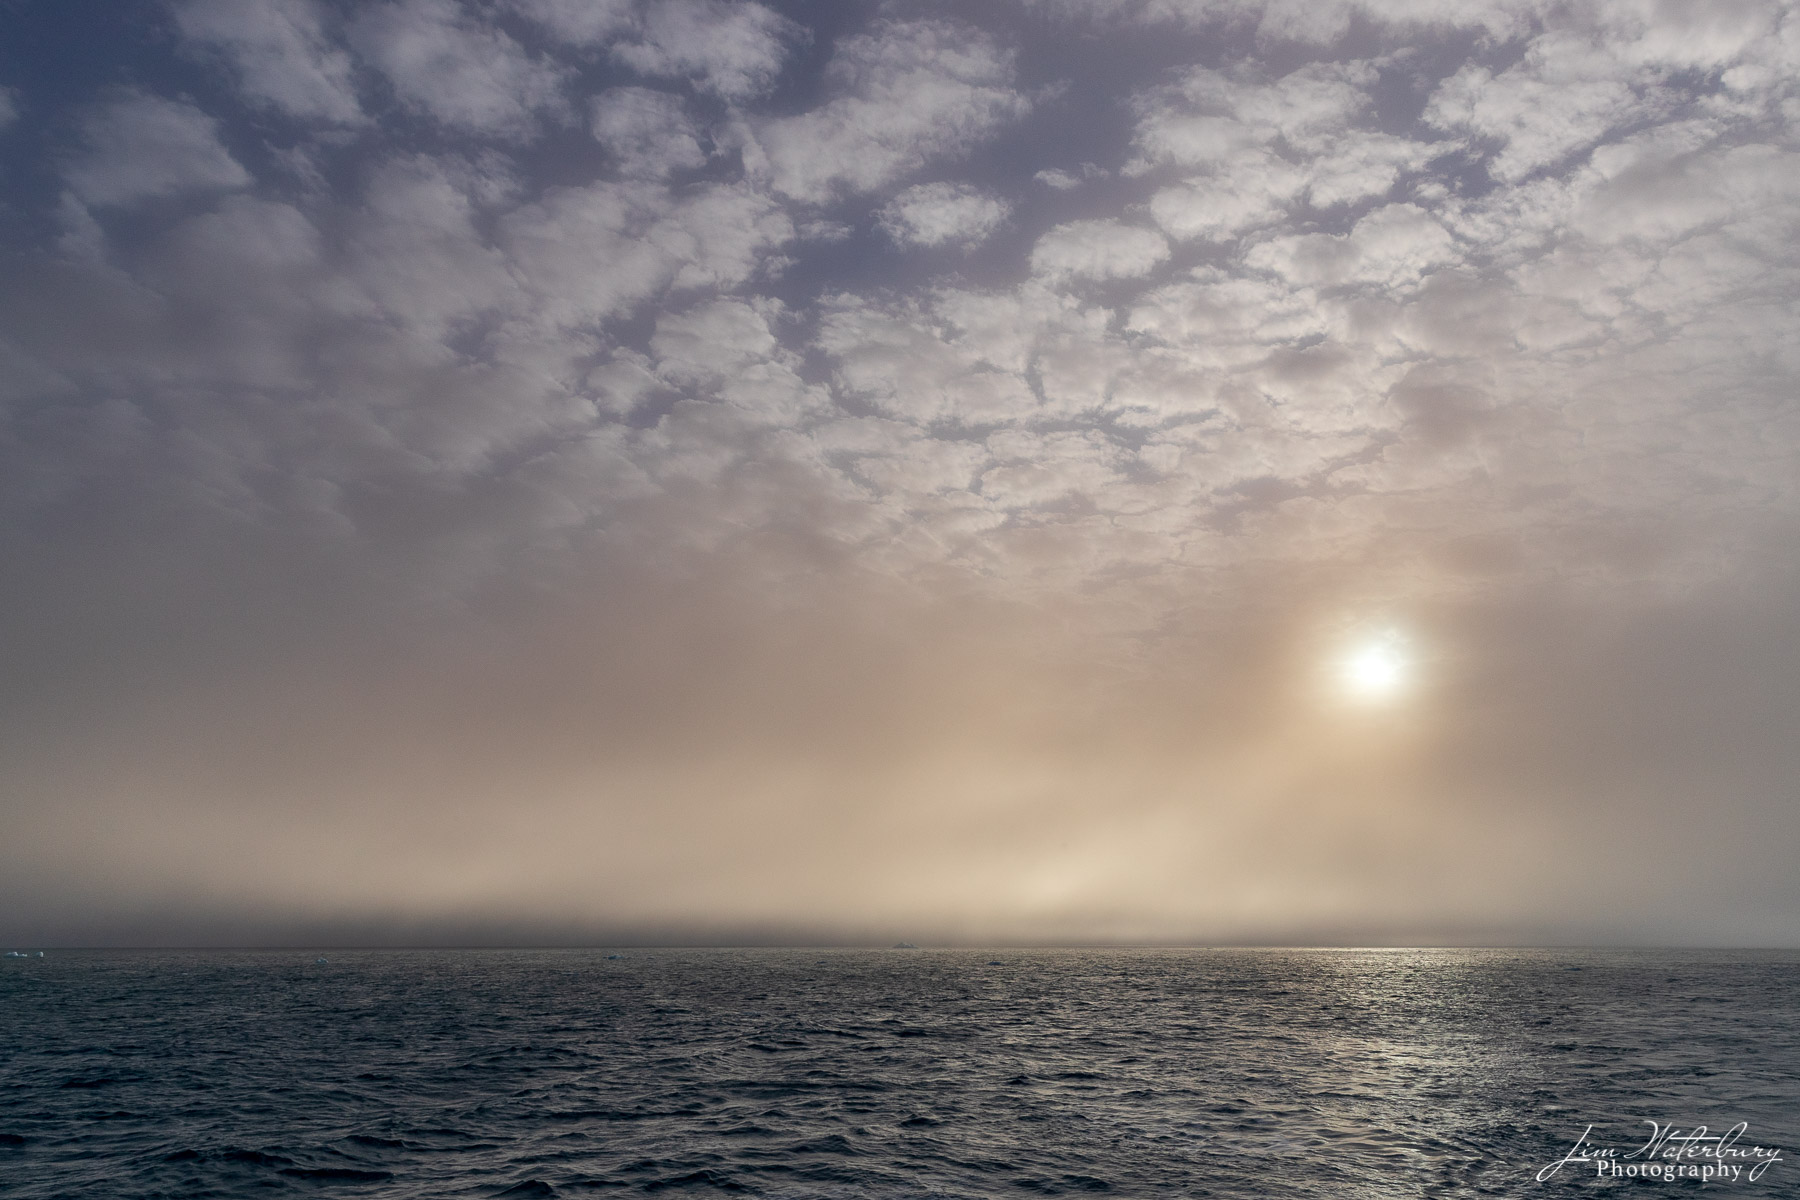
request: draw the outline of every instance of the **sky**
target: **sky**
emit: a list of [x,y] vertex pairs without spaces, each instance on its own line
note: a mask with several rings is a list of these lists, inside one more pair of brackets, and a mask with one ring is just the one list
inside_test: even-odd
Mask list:
[[1800,946],[1800,320],[1800,9],[1785,0],[845,0],[0,0],[0,939],[22,945],[869,943],[1687,944]]

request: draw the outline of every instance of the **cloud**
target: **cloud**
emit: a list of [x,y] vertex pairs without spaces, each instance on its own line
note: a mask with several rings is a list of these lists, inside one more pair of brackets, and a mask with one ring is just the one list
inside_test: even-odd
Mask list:
[[605,44],[615,34],[635,25],[640,0],[510,0],[510,7],[546,29],[563,42],[580,47],[591,47]]
[[1227,241],[1282,222],[1299,205],[1326,208],[1383,197],[1407,175],[1421,169],[1441,148],[1365,127],[1375,118],[1369,91],[1377,76],[1371,64],[1359,62],[1309,65],[1272,80],[1246,68],[1231,73],[1199,68],[1188,72],[1180,82],[1139,95],[1130,173],[1164,175],[1173,167],[1188,172],[1180,182],[1160,187],[1151,198],[1151,213],[1161,228],[1177,240]]
[[618,157],[621,171],[628,176],[658,178],[704,165],[708,156],[700,141],[700,132],[678,95],[636,87],[609,89],[590,102],[590,127],[595,137]]
[[[33,138],[9,137],[18,243],[0,280],[1,773],[17,862],[0,906],[19,929],[145,910],[166,932],[179,895],[198,929],[314,920],[322,895],[380,930],[503,911],[525,931],[578,911],[717,929],[737,918],[977,921],[1008,937],[1104,927],[1157,933],[1357,927],[1455,909],[1447,932],[1476,939],[1489,914],[1573,937],[1568,910],[1603,912],[1615,931],[1790,929],[1795,901],[1779,854],[1704,866],[1737,891],[1708,902],[1655,843],[1698,794],[1721,827],[1779,847],[1792,749],[1794,563],[1800,532],[1793,312],[1800,276],[1793,25],[1771,6],[1132,3],[959,10],[959,23],[848,10],[815,34],[743,6],[415,3],[182,5],[171,24],[241,77],[220,92],[195,60],[114,32],[95,46],[193,80],[208,106],[136,92],[30,99]],[[1377,713],[1341,705],[1327,672],[1360,628],[1406,627],[1420,652],[1418,704]],[[1562,879],[1537,851],[1573,813],[1596,828],[1645,830],[1612,876]],[[588,130],[545,128],[580,105]],[[594,875],[596,845],[628,868]],[[351,863],[322,890],[318,862]]]
[[971,245],[983,241],[1005,222],[1012,207],[1001,198],[968,184],[940,182],[913,186],[901,192],[878,212],[877,220],[884,233],[897,244],[928,247],[950,244]]
[[1684,104],[1683,89],[1674,84],[1678,72],[1711,71],[1757,53],[1774,42],[1766,36],[1778,19],[1775,7],[1754,3],[1662,11],[1639,2],[1581,5],[1566,27],[1549,29],[1532,39],[1519,61],[1498,74],[1483,66],[1468,63],[1438,86],[1426,108],[1425,121],[1441,129],[1468,132],[1498,148],[1488,161],[1490,173],[1511,184],[1579,155],[1633,123],[1663,117]]
[[217,122],[192,104],[138,92],[128,92],[90,111],[81,122],[84,147],[63,171],[72,192],[89,205],[111,206],[193,190],[232,189],[250,184],[250,176],[219,141]]
[[385,76],[402,104],[445,125],[472,133],[517,138],[533,130],[538,111],[560,107],[567,71],[548,60],[534,58],[501,29],[482,24],[455,0],[389,0],[364,9],[351,28],[352,44]]
[[658,186],[632,182],[555,190],[539,202],[513,210],[501,221],[501,240],[517,277],[534,296],[539,317],[561,327],[590,325],[629,311],[635,304],[670,289],[730,287],[745,282],[761,268],[768,253],[795,237],[793,224],[768,197],[738,185],[708,184],[675,198]]
[[1041,235],[1031,253],[1031,270],[1046,277],[1106,280],[1144,276],[1169,257],[1168,243],[1156,231],[1111,220],[1086,220],[1062,224]]
[[[1733,4],[1693,6],[1666,6],[1643,0],[1614,0],[1593,6],[1593,25],[1602,36],[1597,45],[1623,62],[1665,69],[1715,70],[1766,52],[1778,25],[1791,19],[1784,5],[1766,0],[1749,0]],[[1533,48],[1544,54],[1551,42]]]
[[1373,66],[1364,62],[1310,64],[1272,81],[1261,80],[1254,71],[1226,72],[1202,68],[1191,69],[1177,84],[1155,90],[1137,99],[1138,121],[1134,132],[1135,170],[1141,172],[1158,165],[1205,166],[1245,148],[1276,143],[1297,153],[1315,154],[1330,148],[1336,136],[1366,111],[1371,103],[1366,89],[1377,79]]
[[829,397],[822,389],[806,386],[797,373],[798,357],[782,348],[770,320],[779,317],[779,309],[773,305],[756,306],[737,300],[717,298],[680,313],[667,314],[659,319],[649,347],[657,362],[657,373],[670,384],[720,401],[756,423],[773,427],[792,427],[804,417],[829,410]]
[[1327,152],[1312,157],[1306,165],[1308,203],[1319,209],[1382,198],[1407,175],[1422,171],[1445,147],[1376,132],[1354,131],[1339,137]]
[[844,191],[867,192],[899,178],[935,159],[959,157],[1028,110],[1029,100],[1013,88],[1013,58],[987,33],[939,21],[880,21],[871,33],[854,35],[836,47],[826,75],[836,95],[809,113],[754,122],[753,133],[772,187],[786,197],[821,203]]
[[1011,293],[948,288],[898,304],[841,295],[826,309],[816,345],[830,357],[839,384],[850,397],[896,419],[926,426],[972,429],[1037,422],[1093,421],[1112,417],[1137,404],[1131,392],[1132,358],[1123,343],[1107,334],[1110,312],[1035,280]]
[[1514,67],[1497,78],[1485,68],[1470,65],[1442,84],[1431,100],[1426,119],[1441,129],[1467,129],[1501,144],[1490,168],[1499,179],[1512,184],[1600,140],[1609,131],[1626,120],[1640,105],[1627,80],[1608,78],[1550,82]]
[[3,131],[17,121],[19,115],[16,89],[0,87],[0,131]]
[[[915,304],[885,306],[861,298],[841,297],[825,312],[818,337],[819,347],[832,357],[839,381],[848,394],[864,399],[885,414],[923,424],[938,421],[972,425],[1011,420],[1032,413],[1038,405],[1023,374],[1023,362],[971,336],[948,338],[931,311]],[[997,322],[1008,334],[1015,331],[1018,313],[1001,311]]]
[[1453,236],[1424,210],[1412,204],[1394,204],[1368,214],[1346,235],[1313,234],[1273,239],[1253,247],[1245,257],[1249,265],[1274,272],[1300,286],[1319,287],[1360,284],[1393,290],[1416,282],[1428,272],[1457,260],[1458,254]]
[[173,9],[178,28],[187,39],[213,48],[231,63],[243,93],[292,117],[348,124],[362,119],[348,54],[328,38],[319,8],[309,0],[186,0]]
[[1303,171],[1279,157],[1261,150],[1243,151],[1220,163],[1217,173],[1158,190],[1151,199],[1150,211],[1157,224],[1170,236],[1183,241],[1201,238],[1222,241],[1284,220],[1287,206],[1298,198],[1307,181]]
[[1332,315],[1320,306],[1312,293],[1290,289],[1268,280],[1228,274],[1215,268],[1196,271],[1189,278],[1167,284],[1142,295],[1128,317],[1127,328],[1154,336],[1199,357],[1195,366],[1234,367],[1265,360],[1273,347],[1317,343],[1336,330]]
[[1005,509],[1024,509],[1053,504],[1074,496],[1096,499],[1121,477],[1116,470],[1124,458],[1119,448],[1103,435],[1093,432],[1043,434],[1014,430],[991,435],[986,445],[999,464],[984,472],[979,483],[983,494]]
[[748,304],[732,300],[716,300],[679,314],[667,314],[659,320],[650,344],[652,353],[664,364],[661,373],[677,382],[721,382],[747,364],[776,355],[779,344],[765,317]]
[[373,301],[382,317],[433,341],[449,337],[456,327],[486,312],[502,311],[518,304],[518,283],[502,254],[477,229],[485,197],[503,193],[507,181],[486,175],[462,161],[415,155],[380,165],[372,174],[362,204],[347,234],[354,251],[347,274],[361,295]]
[[615,60],[650,76],[693,79],[698,87],[727,99],[743,100],[767,91],[778,77],[791,45],[804,41],[806,30],[753,0],[658,0],[647,9],[634,38],[613,43],[611,52]]
[[1261,47],[1291,43],[1324,48],[1342,39],[1354,21],[1361,20],[1383,31],[1412,36],[1461,30],[1479,31],[1498,41],[1525,36],[1546,8],[1539,0],[1213,0],[1025,0],[1028,5],[1061,20],[1098,24],[1197,30],[1249,29]]

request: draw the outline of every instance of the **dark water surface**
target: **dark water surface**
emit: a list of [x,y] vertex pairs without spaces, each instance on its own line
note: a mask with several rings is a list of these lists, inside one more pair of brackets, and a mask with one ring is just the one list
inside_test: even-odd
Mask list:
[[1718,1132],[1748,1121],[1745,1139],[1784,1153],[1758,1180],[1706,1184],[1708,1195],[1800,1197],[1800,954],[1523,951],[1052,950],[1025,951],[907,950],[423,951],[299,952],[70,952],[0,964],[0,1197],[579,1196],[657,1192],[805,1197],[981,1197],[1099,1193],[1134,1196],[1293,1197],[1512,1196],[1628,1189],[1633,1196],[1697,1195],[1698,1181],[1599,1179],[1590,1163],[1535,1181],[1592,1124],[1590,1142],[1628,1154],[1646,1141],[1649,1120]]

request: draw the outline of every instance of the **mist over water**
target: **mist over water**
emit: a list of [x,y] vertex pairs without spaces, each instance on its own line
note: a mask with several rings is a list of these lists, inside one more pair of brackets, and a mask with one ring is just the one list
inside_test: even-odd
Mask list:
[[[702,943],[1796,945],[1800,689],[1800,405],[1800,12],[1790,0],[1650,4],[1642,0],[882,0],[122,0],[0,5],[0,943],[83,946]],[[1346,690],[1342,663],[1374,645],[1402,651],[1403,670]]]
[[[1650,1120],[1687,1130],[1749,1124],[1743,1142],[1790,1150],[1800,1143],[1800,953],[1553,950],[631,950],[614,951],[84,952],[0,964],[0,1197],[212,1197],[331,1194],[391,1197],[635,1194],[973,1198],[1015,1194],[1252,1197],[1510,1196],[1596,1187],[1593,1165],[1569,1164],[1540,1189],[1534,1178],[1592,1126],[1589,1142],[1625,1153],[1644,1145]],[[1785,1159],[1721,1195],[1791,1196],[1797,1164]]]

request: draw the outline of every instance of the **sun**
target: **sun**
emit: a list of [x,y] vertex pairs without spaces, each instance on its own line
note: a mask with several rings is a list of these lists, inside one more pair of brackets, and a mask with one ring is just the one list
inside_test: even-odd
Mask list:
[[1339,663],[1340,679],[1345,689],[1352,697],[1367,702],[1379,702],[1392,700],[1404,692],[1409,681],[1409,663],[1404,644],[1398,634],[1390,632],[1364,642],[1351,649]]

